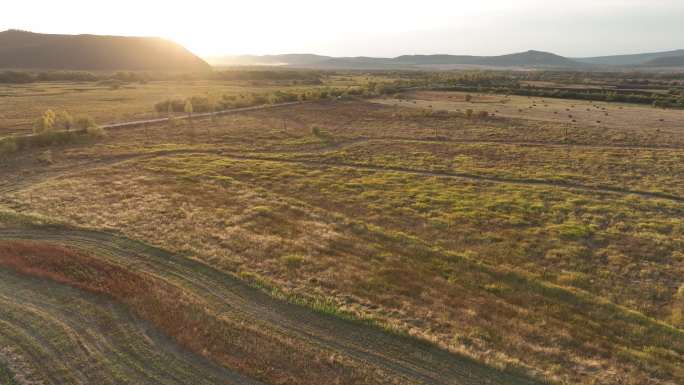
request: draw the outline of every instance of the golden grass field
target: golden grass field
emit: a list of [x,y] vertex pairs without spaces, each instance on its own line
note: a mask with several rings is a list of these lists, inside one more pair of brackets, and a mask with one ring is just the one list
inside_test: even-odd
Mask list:
[[684,124],[684,114],[679,110],[671,110],[657,109],[647,105],[636,105],[623,103],[601,102],[508,95],[471,94],[471,101],[465,101],[466,92],[418,91],[405,94],[406,99],[396,100],[382,100],[378,102],[429,109],[462,112],[471,109],[475,111],[486,111],[495,116],[564,124],[578,128],[592,126],[596,128],[624,130],[622,136],[634,131],[643,132],[644,128],[656,135],[681,135],[680,129]]
[[[35,221],[123,236],[150,244],[248,283],[279,298],[348,318],[360,320],[389,335],[408,335],[454,354],[444,362],[472,359],[496,371],[556,384],[680,384],[684,375],[684,112],[639,106],[511,96],[474,95],[469,103],[462,92],[417,91],[382,99],[314,102],[193,121],[108,131],[106,137],[49,149],[51,161],[46,163],[42,147],[4,158],[0,186],[0,207],[6,211],[5,229],[36,226]],[[278,346],[274,355],[252,365],[235,358],[261,354],[259,350],[241,354],[236,346],[187,337],[129,299],[141,297],[143,292],[92,281],[97,274],[63,276],[63,266],[41,266],[27,251],[25,260],[6,259],[0,272],[9,276],[32,273],[86,292],[103,292],[202,357],[242,375],[274,383],[316,383],[305,368],[284,365],[265,374],[263,368],[297,350],[298,359],[316,361],[309,373],[330,373],[325,383],[403,383],[389,369],[377,376],[345,349],[329,360],[330,352],[284,332],[249,330],[266,346]],[[204,291],[182,287],[190,305],[206,309],[213,323],[217,307]],[[168,95],[163,85],[150,85],[155,91],[122,90],[147,106]],[[87,110],[105,121],[145,116],[121,103],[122,112]],[[177,283],[172,276],[150,270],[163,285]],[[467,109],[489,112],[488,118],[465,117]],[[461,383],[457,376],[445,376],[433,383]],[[200,83],[177,95],[206,89]],[[94,258],[86,253],[68,249],[79,258]],[[28,262],[39,265],[40,271],[25,270]],[[95,96],[119,91],[86,91]],[[523,382],[494,376],[502,383]],[[113,275],[133,274],[125,268]]]
[[[295,85],[285,82],[193,80],[171,80],[143,83],[132,82],[113,87],[108,84],[88,82],[58,82],[23,84],[0,84],[0,137],[11,134],[30,133],[34,120],[48,108],[65,110],[74,115],[90,115],[100,124],[116,123],[158,117],[158,113],[154,111],[154,104],[167,99],[184,99],[194,96],[219,95],[249,95],[253,93],[269,93],[277,90],[286,91],[303,91],[317,86],[305,85]],[[320,87],[331,86],[343,86],[355,84],[356,77],[328,76]]]

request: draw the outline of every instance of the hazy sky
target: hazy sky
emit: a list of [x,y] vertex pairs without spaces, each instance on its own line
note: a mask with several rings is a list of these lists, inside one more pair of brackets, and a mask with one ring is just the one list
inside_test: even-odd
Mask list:
[[340,56],[389,56],[436,53],[493,55],[533,49],[550,51],[567,56],[585,56],[667,50],[684,48],[684,0],[474,0],[468,1],[412,0],[343,0],[339,1],[311,0],[252,0],[232,1],[186,0],[180,1],[112,0],[104,1],[48,0],[19,0],[0,5],[0,30],[13,28],[38,32],[76,34],[81,33],[164,37],[177,41],[201,56],[228,54],[313,53]]

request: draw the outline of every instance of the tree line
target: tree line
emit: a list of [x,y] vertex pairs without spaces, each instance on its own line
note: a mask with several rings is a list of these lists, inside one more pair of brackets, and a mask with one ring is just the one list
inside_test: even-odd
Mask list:
[[142,82],[170,80],[208,80],[231,81],[294,81],[304,84],[321,84],[323,74],[319,71],[291,70],[232,70],[207,73],[179,73],[145,72],[122,71],[111,73],[95,73],[84,71],[50,71],[38,72],[8,70],[0,72],[0,84],[23,84],[39,82],[62,81],[89,82],[115,81],[126,82]]

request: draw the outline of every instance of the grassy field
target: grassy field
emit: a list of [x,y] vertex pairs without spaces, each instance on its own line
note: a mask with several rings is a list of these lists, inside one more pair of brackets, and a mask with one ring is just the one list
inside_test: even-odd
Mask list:
[[[677,384],[684,380],[684,159],[683,113],[639,106],[516,97],[474,95],[469,102],[462,93],[413,92],[373,101],[323,101],[203,120],[112,131],[104,138],[51,149],[51,163],[40,160],[46,149],[27,150],[3,161],[0,204],[10,211],[137,239],[209,266],[282,298],[338,315],[365,320],[395,333],[411,335],[452,353],[503,370],[558,384]],[[254,374],[295,351],[303,361],[330,355],[296,339],[283,344],[263,366],[240,366],[234,358],[238,348],[227,344],[203,354],[204,339],[175,341],[216,363],[266,382],[276,382],[288,369],[276,369],[271,377]],[[330,381],[382,383],[394,377],[391,370],[375,378],[349,351],[341,351],[334,367],[327,360],[310,373],[331,372]],[[116,286],[96,285],[77,275],[51,279],[90,292],[102,290],[173,337],[176,330],[126,300],[145,296],[136,291],[125,297]],[[180,289],[204,308],[217,309],[207,292],[181,284]],[[165,285],[178,282],[165,276],[166,265],[145,268]],[[311,382],[292,362],[290,383]],[[467,109],[490,112],[487,118],[467,117]],[[574,115],[573,122],[552,112]],[[12,270],[26,273],[15,261]]]
[[[621,103],[600,102],[534,97],[485,94],[471,94],[460,92],[418,91],[403,94],[400,98],[378,101],[392,105],[416,107],[436,111],[464,112],[469,109],[475,112],[486,111],[490,114],[499,117],[530,120],[568,126],[568,139],[573,140],[573,132],[591,128],[614,131],[614,140],[620,140],[622,136],[633,134],[650,134],[655,141],[659,137],[681,136],[681,128],[684,123],[684,114],[679,110],[669,110],[654,108],[650,106]],[[469,94],[470,100],[465,99]]]
[[[3,288],[16,293],[18,301],[6,300],[9,309],[0,313],[0,338],[14,348],[13,356],[31,359],[23,369],[37,383],[108,383],[293,384],[344,383],[365,384],[406,384],[429,383],[460,384],[539,384],[518,374],[500,371],[411,338],[387,332],[342,312],[329,302],[308,302],[302,297],[286,297],[288,302],[266,295],[264,283],[248,284],[208,266],[145,244],[111,233],[74,228],[41,219],[4,212],[0,225],[0,273],[3,277]],[[21,314],[22,307],[31,311]]]
[[299,85],[288,82],[247,81],[191,80],[155,81],[143,83],[134,82],[120,84],[113,86],[104,82],[49,82],[13,85],[0,83],[0,136],[27,133],[31,131],[33,122],[47,109],[65,110],[74,115],[90,115],[100,124],[114,123],[158,117],[153,105],[161,101],[169,99],[183,99],[195,96],[220,95],[249,95],[253,93],[267,93],[276,91],[297,92],[323,87],[343,87],[356,85],[366,80],[357,76],[348,77],[328,76],[321,85]]

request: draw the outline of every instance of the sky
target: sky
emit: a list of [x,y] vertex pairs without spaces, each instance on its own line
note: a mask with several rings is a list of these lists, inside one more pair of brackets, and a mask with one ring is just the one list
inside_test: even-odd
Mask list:
[[453,54],[496,55],[535,49],[572,57],[649,52],[684,48],[684,0],[412,0],[340,0],[336,1],[314,0],[215,0],[154,1],[150,0],[85,1],[81,0],[21,0],[0,6],[0,30],[18,29],[44,33],[125,35],[130,36],[158,36],[179,42],[198,55],[205,57],[242,54],[314,53],[335,56],[375,56],[390,57],[406,54]]

